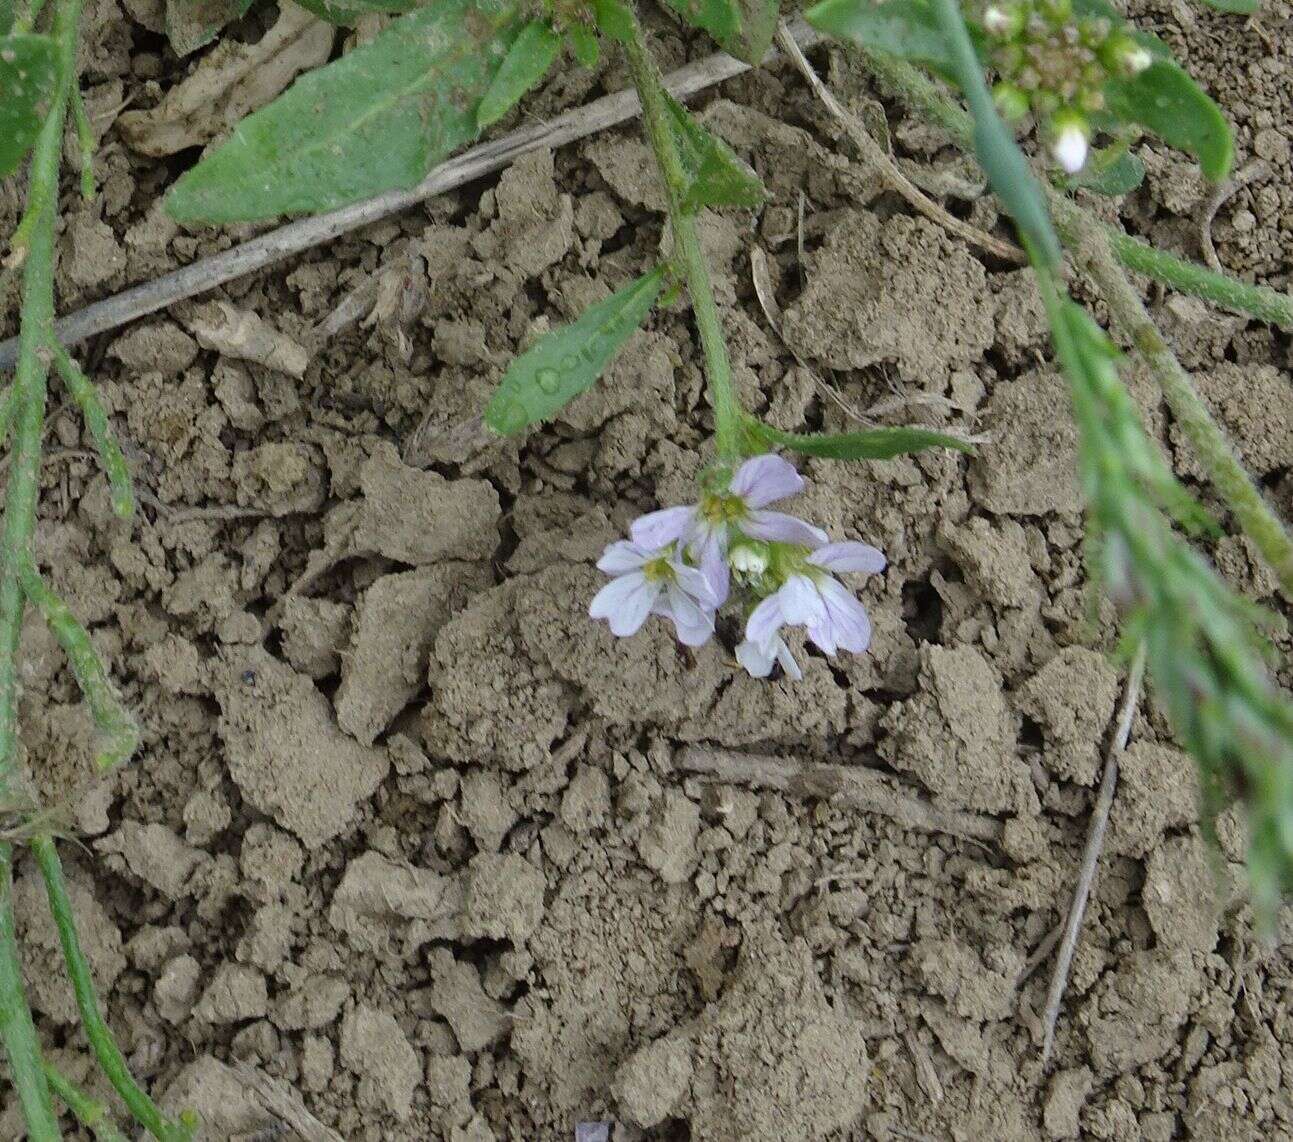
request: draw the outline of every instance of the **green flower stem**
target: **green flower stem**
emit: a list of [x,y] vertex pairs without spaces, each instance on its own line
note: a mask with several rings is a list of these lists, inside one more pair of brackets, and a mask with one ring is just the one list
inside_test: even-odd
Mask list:
[[694,212],[684,209],[683,200],[686,183],[682,162],[669,125],[665,90],[657,67],[646,48],[640,24],[634,21],[632,39],[624,45],[633,80],[643,107],[643,121],[663,180],[670,224],[691,301],[705,361],[709,398],[715,414],[716,447],[721,460],[734,461],[741,457],[741,410],[735,391],[725,337],[714,296],[708,265],[699,239]]
[[67,1079],[46,1060],[43,1065],[46,1078],[52,1091],[72,1112],[75,1116],[94,1136],[97,1142],[127,1142],[125,1135],[118,1131],[110,1120],[108,1108],[82,1091]]
[[30,1142],[56,1142],[62,1137],[43,1069],[31,1011],[26,997],[18,952],[12,901],[12,875],[13,845],[0,841],[0,1034],[10,1066],[13,1083],[19,1097]]
[[1218,491],[1229,506],[1239,524],[1274,571],[1287,598],[1293,601],[1293,540],[1248,475],[1223,432],[1200,397],[1189,376],[1153,322],[1141,300],[1116,260],[1103,227],[1080,211],[1061,207],[1067,217],[1064,222],[1076,240],[1074,255],[1104,299],[1113,320],[1150,365],[1172,411]]
[[13,421],[16,409],[16,393],[14,388],[11,384],[0,397],[0,447],[6,442]]
[[[1262,286],[1255,286],[1153,247],[1109,224],[1096,222],[1106,233],[1116,259],[1129,269],[1144,274],[1183,293],[1199,297],[1228,310],[1257,317],[1287,330],[1293,328],[1293,295]],[[886,85],[919,112],[948,131],[962,148],[973,150],[974,123],[972,117],[912,64],[866,48],[858,48],[871,71]],[[1050,199],[1058,227],[1065,240],[1072,240],[1072,219],[1079,217],[1094,222],[1094,216],[1067,197],[1054,192]]]
[[[1118,261],[1136,241],[1109,228],[1058,191],[1048,187],[1048,199],[1058,227],[1105,302],[1116,325],[1146,358],[1172,409],[1213,482],[1246,533],[1275,572],[1284,594],[1293,600],[1293,541],[1235,456],[1225,436],[1198,395],[1190,379],[1153,322]],[[877,75],[918,109],[950,132],[963,147],[973,147],[973,120],[912,65],[863,49],[864,56]],[[1153,260],[1142,259],[1131,267],[1159,273],[1165,281],[1191,292],[1202,292],[1189,287],[1214,287],[1217,276],[1155,250]],[[1250,299],[1232,291],[1231,302]]]
[[109,479],[113,511],[122,520],[129,520],[134,514],[134,500],[131,476],[124,456],[109,426],[105,410],[94,386],[56,338],[51,338],[47,346],[53,362],[81,411]]
[[85,629],[62,600],[50,589],[30,560],[19,560],[19,578],[25,595],[39,611],[66,654],[104,743],[95,761],[100,772],[106,772],[130,759],[138,745],[139,737],[138,726],[116,694],[113,684]]
[[187,1126],[170,1122],[134,1079],[100,1011],[89,965],[81,948],[61,863],[53,840],[47,834],[32,837],[31,846],[44,880],[50,909],[54,919],[71,983],[87,1038],[103,1070],[137,1121],[159,1142],[190,1142],[193,1133]]
[[81,191],[83,199],[88,202],[93,200],[95,193],[94,160],[95,138],[78,79],[73,77],[70,95],[79,149],[81,184]]

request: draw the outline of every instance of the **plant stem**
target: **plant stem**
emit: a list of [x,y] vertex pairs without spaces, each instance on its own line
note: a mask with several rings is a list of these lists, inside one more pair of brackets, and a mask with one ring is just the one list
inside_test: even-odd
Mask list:
[[1186,434],[1210,478],[1234,514],[1238,522],[1275,573],[1286,597],[1293,601],[1293,540],[1251,479],[1194,386],[1192,380],[1162,336],[1116,260],[1103,227],[1068,204],[1054,203],[1077,242],[1073,253],[1102,296],[1115,323],[1146,360],[1163,391],[1171,411]]
[[13,1080],[22,1108],[29,1139],[33,1142],[56,1142],[62,1137],[43,1069],[32,1015],[25,993],[17,944],[12,901],[12,872],[13,846],[6,841],[0,844],[0,1033],[10,1065]]
[[192,1134],[184,1127],[169,1122],[149,1096],[136,1083],[100,1011],[89,965],[80,946],[72,907],[57,850],[50,835],[36,835],[30,845],[44,879],[50,909],[55,922],[68,972],[87,1038],[101,1067],[137,1121],[160,1142],[188,1142]]
[[98,1142],[126,1142],[125,1136],[118,1131],[108,1117],[108,1108],[79,1089],[46,1060],[43,1065],[46,1078],[52,1091],[72,1112],[75,1116],[95,1137]]
[[[1049,198],[1061,236],[1073,241],[1072,220],[1079,217],[1099,225],[1104,231],[1118,261],[1131,270],[1145,274],[1181,292],[1197,296],[1233,312],[1255,316],[1287,330],[1293,329],[1293,295],[1263,286],[1255,286],[1154,247],[1104,222],[1095,222],[1094,215],[1053,189]],[[919,70],[907,62],[859,46],[870,70],[912,107],[948,131],[963,149],[973,150],[973,118]]]
[[695,212],[684,208],[683,197],[688,183],[669,123],[667,96],[657,67],[646,48],[640,24],[634,19],[634,37],[624,46],[632,77],[642,104],[644,125],[664,183],[668,217],[687,286],[704,356],[709,398],[715,414],[716,447],[721,461],[735,461],[741,457],[741,413],[735,392],[726,341],[713,292],[707,261],[697,232]]

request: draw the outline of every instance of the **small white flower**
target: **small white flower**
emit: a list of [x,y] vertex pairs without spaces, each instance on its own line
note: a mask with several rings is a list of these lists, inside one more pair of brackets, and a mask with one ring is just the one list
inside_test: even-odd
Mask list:
[[1064,171],[1070,174],[1075,174],[1082,170],[1087,158],[1089,147],[1087,133],[1081,125],[1075,122],[1069,122],[1060,128],[1053,141],[1051,149],[1053,157]]
[[1011,14],[1003,8],[997,5],[991,5],[984,11],[983,22],[984,26],[988,33],[995,36],[1006,36],[1012,31],[1015,21]]

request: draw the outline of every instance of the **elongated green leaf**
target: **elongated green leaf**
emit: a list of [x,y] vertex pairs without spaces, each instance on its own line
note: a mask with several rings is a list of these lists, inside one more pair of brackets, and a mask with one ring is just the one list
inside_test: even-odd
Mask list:
[[342,26],[353,26],[361,16],[372,13],[403,14],[410,12],[422,4],[424,0],[294,0],[297,4],[328,22]]
[[1251,15],[1260,9],[1260,0],[1201,0],[1208,6],[1219,11],[1231,14]]
[[632,10],[625,0],[591,0],[591,5],[597,27],[605,34],[617,42],[626,43],[630,42],[634,36],[635,22]]
[[54,42],[44,35],[17,35],[0,38],[0,178],[15,170],[35,141],[50,97],[58,81],[58,56]]
[[968,453],[973,453],[973,446],[963,439],[921,428],[911,427],[885,427],[840,434],[800,434],[776,429],[748,415],[743,422],[748,448],[753,453],[773,447],[780,447],[806,455],[835,460],[887,459],[936,447],[945,447]]
[[574,57],[583,66],[590,69],[596,66],[600,56],[600,51],[595,31],[586,24],[576,23],[569,26],[566,30],[567,42]]
[[15,15],[14,4],[14,0],[0,0],[0,36],[7,36],[11,31]]
[[668,0],[669,4],[691,25],[709,32],[725,51],[742,61],[755,65],[761,62],[771,43],[779,13],[779,0]]
[[516,434],[528,426],[546,420],[595,382],[616,353],[639,327],[654,304],[664,283],[664,270],[657,268],[602,302],[590,307],[576,322],[549,332],[526,352],[511,362],[485,412],[485,422],[500,435]]
[[168,39],[177,55],[184,57],[213,40],[225,26],[246,14],[254,0],[167,0],[165,12],[165,26]]
[[809,23],[828,35],[856,43],[883,53],[933,67],[948,74],[953,68],[953,57],[947,41],[927,0],[886,0],[878,4],[865,0],[824,0],[805,13]]
[[1171,145],[1196,156],[1206,177],[1217,182],[1228,175],[1233,159],[1233,141],[1229,125],[1220,109],[1179,66],[1167,60],[1158,59],[1135,77],[1111,80],[1104,89],[1110,111],[1126,121],[1139,123]]
[[181,221],[232,222],[328,210],[383,191],[413,187],[434,164],[477,135],[476,111],[522,26],[519,0],[438,0],[434,6],[399,18],[374,40],[302,78],[270,105],[243,120],[230,139],[179,180],[165,200],[170,215]]
[[735,154],[725,142],[696,121],[687,110],[666,92],[670,124],[689,183],[683,202],[684,209],[690,210],[705,206],[736,206],[754,208],[762,204],[766,197],[766,191],[757,173]]
[[480,104],[477,113],[477,127],[482,130],[502,117],[524,94],[547,74],[561,47],[561,39],[546,20],[535,20],[528,23],[515,40]]

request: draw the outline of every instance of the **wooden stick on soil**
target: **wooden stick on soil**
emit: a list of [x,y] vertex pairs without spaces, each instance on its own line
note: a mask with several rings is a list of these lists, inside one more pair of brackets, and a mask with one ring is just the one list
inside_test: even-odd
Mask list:
[[906,177],[896,163],[857,118],[840,103],[819,76],[806,57],[797,39],[785,21],[781,21],[776,36],[777,42],[827,110],[842,126],[861,151],[866,162],[874,168],[888,184],[917,211],[951,233],[1001,259],[1015,265],[1027,265],[1028,257],[1018,246],[998,238],[957,218],[927,196]]
[[[206,258],[93,304],[57,322],[53,333],[66,346],[110,330],[325,243],[500,170],[533,151],[558,147],[636,118],[642,110],[635,91],[627,90],[600,98],[545,122],[525,126],[503,137],[474,147],[436,167],[421,183],[409,190],[388,192],[321,215],[300,219],[211,257]],[[668,91],[680,100],[751,69],[750,65],[718,52],[670,73],[663,80]],[[821,41],[822,35],[800,20],[792,28],[796,41],[806,49]],[[13,368],[18,343],[13,339],[0,343],[0,372]],[[764,63],[777,57],[773,52]]]
[[1109,742],[1098,799],[1092,816],[1080,870],[1051,979],[1043,1021],[1042,1066],[1046,1067],[1054,1046],[1055,1029],[1078,938],[1102,849],[1119,773],[1119,759],[1127,745],[1140,694],[1145,664],[1145,649],[1141,643],[1129,674],[1116,729]]
[[686,747],[675,757],[676,765],[682,772],[724,782],[780,791],[795,797],[819,798],[835,805],[885,815],[904,827],[948,834],[975,841],[996,844],[1001,840],[1002,826],[995,818],[974,813],[939,808],[914,792],[905,791],[900,782],[865,767],[805,762],[706,747]]

